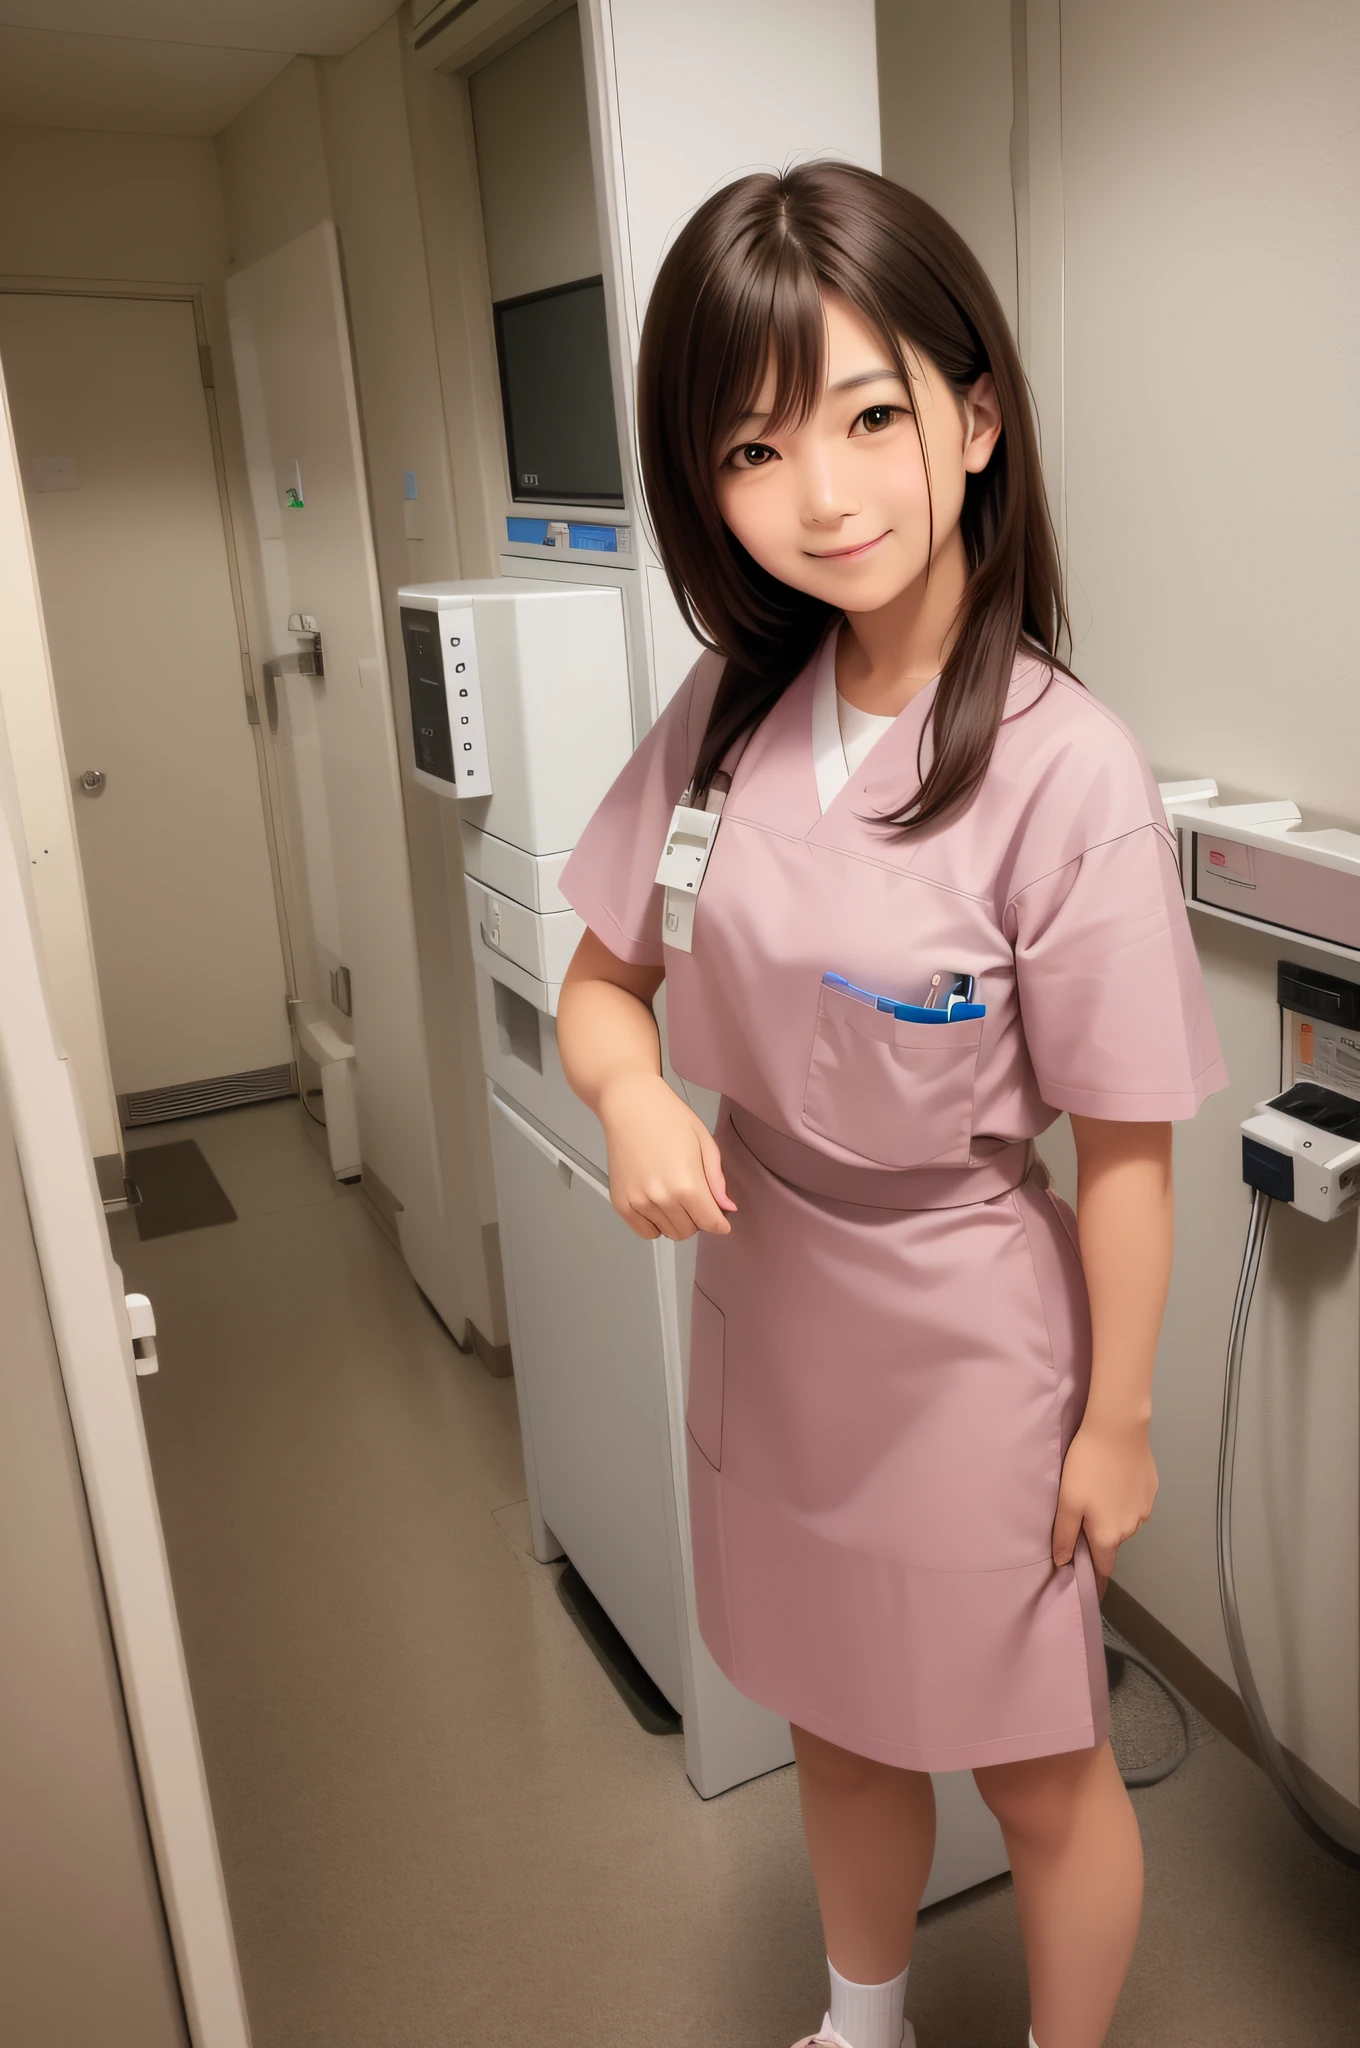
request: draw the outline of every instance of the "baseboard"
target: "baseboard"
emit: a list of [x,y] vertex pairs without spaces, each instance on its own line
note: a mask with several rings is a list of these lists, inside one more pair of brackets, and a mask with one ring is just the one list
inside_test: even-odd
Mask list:
[[[1229,1741],[1258,1765],[1265,1766],[1238,1694],[1115,1581],[1108,1583],[1101,1608],[1113,1627],[1156,1666],[1172,1685]],[[1352,1837],[1360,1830],[1360,1811],[1283,1743],[1283,1753],[1318,1808]]]
[[398,1218],[405,1207],[366,1162],[361,1164],[359,1193],[367,1211],[390,1242],[400,1251],[401,1245]]
[[1106,1588],[1101,1608],[1113,1627],[1158,1668],[1175,1688],[1228,1740],[1257,1764],[1262,1761],[1244,1709],[1236,1692],[1113,1579]]
[[492,1344],[470,1319],[467,1324],[467,1336],[475,1353],[491,1376],[499,1378],[511,1377],[513,1373],[511,1346],[508,1342],[500,1345]]

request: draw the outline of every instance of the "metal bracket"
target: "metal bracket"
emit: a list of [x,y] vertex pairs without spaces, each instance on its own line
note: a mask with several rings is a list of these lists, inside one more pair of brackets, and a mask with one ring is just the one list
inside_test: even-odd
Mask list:
[[264,674],[271,679],[286,674],[300,674],[318,677],[325,675],[321,635],[319,631],[306,636],[310,643],[308,647],[293,654],[274,658],[264,663]]
[[124,1296],[136,1372],[138,1377],[156,1374],[159,1368],[154,1310],[148,1297],[140,1293],[129,1293]]

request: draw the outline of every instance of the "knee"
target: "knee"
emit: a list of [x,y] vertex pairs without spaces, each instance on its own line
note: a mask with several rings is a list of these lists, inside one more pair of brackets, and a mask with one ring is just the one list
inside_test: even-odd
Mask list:
[[793,1731],[795,1753],[800,1779],[812,1782],[818,1790],[842,1798],[851,1798],[872,1792],[885,1778],[900,1775],[887,1766],[857,1753],[846,1750],[804,1730],[795,1727]]
[[1072,1756],[1030,1758],[1019,1762],[975,1769],[973,1773],[979,1792],[1007,1836],[1048,1843],[1062,1836],[1070,1825],[1079,1790],[1080,1769],[1075,1769]]

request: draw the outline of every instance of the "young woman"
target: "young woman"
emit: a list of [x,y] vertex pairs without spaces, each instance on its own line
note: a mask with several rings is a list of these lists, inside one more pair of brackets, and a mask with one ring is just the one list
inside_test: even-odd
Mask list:
[[[703,1638],[737,1688],[791,1720],[805,1827],[830,1961],[831,2007],[815,2040],[844,2048],[899,2048],[915,1917],[935,1846],[931,1772],[969,1768],[1006,1835],[1027,1959],[1034,2048],[1099,2048],[1135,1946],[1143,1885],[1138,1827],[1111,1751],[1099,1603],[1119,1546],[1148,1518],[1158,1483],[1148,1441],[1153,1361],[1172,1257],[1171,1125],[1226,1082],[1155,783],[1134,737],[1056,658],[1064,607],[1023,374],[999,304],[969,250],[919,198],[849,164],[817,163],[733,183],[698,209],[663,263],[645,320],[638,407],[644,485],[660,550],[681,609],[708,647],[591,820],[562,882],[588,927],[563,987],[557,1029],[567,1076],[606,1130],[613,1206],[640,1237],[700,1233],[687,1415],[695,1592]],[[724,1098],[715,1137],[663,1080],[651,1003],[664,976],[673,1067]],[[1032,1139],[1068,1110],[1079,1156],[1077,1215],[1051,1193]],[[667,890],[654,880],[680,800],[688,808]]]

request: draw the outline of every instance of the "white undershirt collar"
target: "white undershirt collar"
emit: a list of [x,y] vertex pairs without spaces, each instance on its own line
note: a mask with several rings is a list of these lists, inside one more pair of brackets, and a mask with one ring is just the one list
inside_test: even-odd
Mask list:
[[830,628],[818,657],[814,676],[811,720],[814,766],[819,805],[823,815],[874,746],[897,720],[893,717],[866,713],[839,696],[835,680],[835,659],[839,625]]

